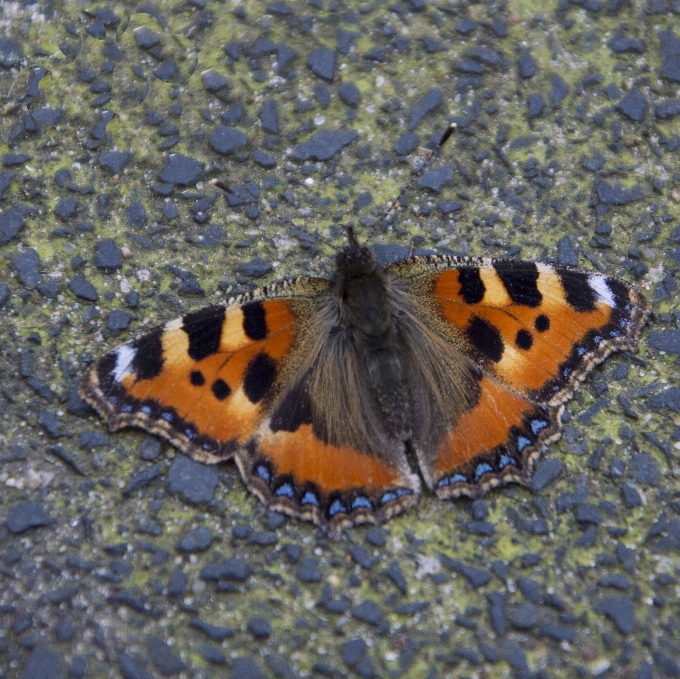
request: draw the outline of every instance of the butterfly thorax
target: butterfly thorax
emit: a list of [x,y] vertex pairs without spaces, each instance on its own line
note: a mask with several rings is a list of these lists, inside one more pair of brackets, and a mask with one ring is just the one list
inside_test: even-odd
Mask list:
[[368,248],[356,246],[352,243],[337,256],[336,296],[341,330],[349,336],[364,370],[377,407],[383,416],[391,434],[401,440],[407,440],[411,434],[411,407],[409,390],[404,370],[404,355],[400,341],[396,320],[397,313],[391,279],[374,259]]

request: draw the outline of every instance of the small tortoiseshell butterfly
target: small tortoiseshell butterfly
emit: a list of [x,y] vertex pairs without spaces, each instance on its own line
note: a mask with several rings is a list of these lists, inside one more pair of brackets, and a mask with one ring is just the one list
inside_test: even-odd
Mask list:
[[616,277],[560,266],[522,261],[443,256],[412,257],[384,268],[376,262],[369,248],[358,243],[350,228],[348,245],[336,255],[336,271],[331,281],[301,276],[231,298],[225,306],[213,306],[186,314],[108,352],[94,363],[81,386],[81,395],[107,420],[112,431],[131,425],[159,435],[196,460],[211,464],[234,458],[246,484],[269,508],[311,521],[336,535],[347,525],[382,522],[418,502],[422,481],[441,498],[478,497],[488,489],[511,482],[528,484],[533,464],[546,443],[558,439],[563,405],[592,368],[615,350],[635,350],[650,308],[646,300],[626,282]]

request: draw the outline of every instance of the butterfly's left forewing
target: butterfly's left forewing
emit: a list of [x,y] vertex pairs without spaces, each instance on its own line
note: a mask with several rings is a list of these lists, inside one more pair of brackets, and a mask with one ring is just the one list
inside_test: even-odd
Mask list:
[[[308,309],[310,303],[301,292],[306,291],[311,298],[318,290],[313,281],[302,279],[295,285],[287,283],[265,289],[261,294],[234,299],[228,306],[206,307],[169,322],[130,342],[120,345],[98,359],[90,369],[81,387],[81,394],[108,422],[111,429],[135,426],[160,435],[197,460],[211,463],[227,459],[252,435],[268,412],[300,330],[300,318]],[[286,294],[291,298],[276,298]]]
[[648,302],[624,281],[615,277],[558,266],[519,261],[442,257],[415,258],[395,265],[389,269],[413,295],[420,296],[429,315],[425,320],[435,326],[482,370],[478,399],[453,422],[446,436],[439,440],[435,453],[419,458],[427,482],[442,498],[463,495],[476,496],[488,488],[510,481],[528,482],[533,462],[545,443],[558,437],[562,404],[570,398],[579,381],[611,352],[625,349],[634,350],[649,312]]

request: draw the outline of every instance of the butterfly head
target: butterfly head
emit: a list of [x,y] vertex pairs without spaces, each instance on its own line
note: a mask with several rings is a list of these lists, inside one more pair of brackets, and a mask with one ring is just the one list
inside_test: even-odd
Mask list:
[[337,273],[335,282],[338,301],[344,322],[367,337],[379,338],[389,329],[393,315],[389,295],[390,282],[383,269],[376,260],[368,247],[359,243],[351,226],[348,230],[349,243],[336,256]]

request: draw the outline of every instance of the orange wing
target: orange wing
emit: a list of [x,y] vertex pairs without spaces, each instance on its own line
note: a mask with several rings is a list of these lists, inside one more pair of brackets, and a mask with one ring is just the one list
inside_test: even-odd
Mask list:
[[244,299],[244,303],[204,308],[158,327],[142,337],[119,346],[97,360],[81,386],[81,394],[108,422],[112,431],[127,426],[135,426],[165,437],[184,452],[201,461],[214,462],[229,458],[254,432],[264,417],[279,384],[279,377],[294,346],[299,328],[299,299]]
[[478,402],[459,418],[434,455],[420,460],[426,482],[442,497],[477,496],[489,487],[512,481],[528,483],[533,462],[547,441],[558,439],[562,406],[593,367],[615,350],[635,350],[650,308],[646,300],[622,279],[591,272],[531,262],[447,257],[428,257],[409,260],[390,268],[414,294],[423,296],[429,302],[430,316],[425,321],[441,325],[459,348],[483,370]]

